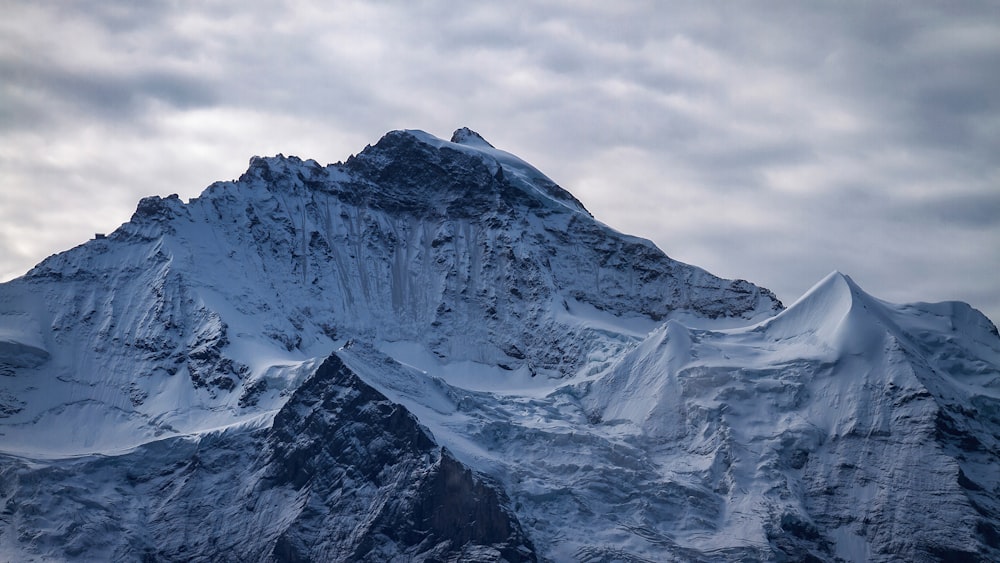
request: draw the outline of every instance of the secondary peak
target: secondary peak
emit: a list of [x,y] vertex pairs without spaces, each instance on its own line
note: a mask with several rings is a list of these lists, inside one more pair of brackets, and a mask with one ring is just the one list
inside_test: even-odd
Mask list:
[[449,142],[471,146],[484,146],[490,148],[495,148],[478,133],[466,127],[462,127],[454,132]]

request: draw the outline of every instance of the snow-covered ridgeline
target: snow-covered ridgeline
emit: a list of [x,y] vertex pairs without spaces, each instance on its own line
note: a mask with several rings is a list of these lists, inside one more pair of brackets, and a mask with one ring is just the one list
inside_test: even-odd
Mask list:
[[700,493],[674,502],[705,520],[688,531],[648,518],[644,524],[700,553],[767,545],[795,559],[892,560],[931,560],[995,555],[1000,475],[994,470],[1000,459],[1000,341],[991,322],[964,303],[894,305],[870,297],[847,276],[834,272],[781,314],[753,326],[722,331],[692,330],[673,322],[653,334],[589,389],[581,403],[603,426],[632,437],[671,483]]

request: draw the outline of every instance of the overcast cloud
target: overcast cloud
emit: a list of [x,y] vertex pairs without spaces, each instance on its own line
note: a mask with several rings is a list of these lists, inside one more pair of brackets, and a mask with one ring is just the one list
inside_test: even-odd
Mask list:
[[341,161],[394,128],[420,128],[446,139],[458,126],[471,126],[494,144],[533,163],[584,202],[596,217],[619,230],[651,239],[669,255],[726,277],[745,278],[773,289],[788,304],[834,268],[849,274],[873,295],[895,302],[963,299],[1000,322],[1000,16],[997,2],[837,2],[593,2],[573,1],[482,3],[446,2],[106,2],[5,2],[0,29],[0,281],[20,275],[40,260],[126,222],[140,197],[153,194],[195,197],[210,182],[238,177],[251,155],[291,154],[324,162]]

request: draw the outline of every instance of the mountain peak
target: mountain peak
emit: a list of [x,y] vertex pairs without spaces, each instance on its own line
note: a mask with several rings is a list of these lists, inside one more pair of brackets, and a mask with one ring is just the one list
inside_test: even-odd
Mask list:
[[867,346],[879,345],[884,335],[899,332],[885,304],[867,293],[849,276],[838,271],[833,271],[814,286],[788,308],[762,325],[770,337],[778,340],[804,335],[813,335],[826,345],[845,352],[857,353]]
[[[528,208],[577,212],[592,216],[582,203],[536,168],[515,155],[493,147],[477,133],[467,128],[461,128],[447,141],[419,129],[390,131],[373,146],[369,146],[344,164],[348,172],[375,179],[383,185],[393,185],[407,199],[414,193],[410,188],[418,185],[425,193],[429,187],[449,197],[468,195],[479,198],[490,196],[483,186],[489,186],[510,201],[516,200]],[[457,191],[449,188],[463,186]]]
[[[0,519],[0,560],[218,559],[224,549],[276,559],[532,561],[541,560],[920,560],[1000,560],[1000,474],[1000,344],[995,327],[972,307],[956,303],[895,305],[868,295],[850,277],[834,271],[785,312],[772,293],[743,280],[725,280],[671,259],[650,242],[622,234],[593,219],[576,199],[528,163],[463,127],[448,141],[419,130],[393,131],[344,162],[324,166],[292,156],[255,157],[239,180],[213,183],[197,198],[150,196],[122,228],[46,260],[22,278],[0,284],[0,464],[5,516]],[[210,529],[189,528],[192,521],[219,522]]]
[[478,133],[466,127],[463,127],[456,130],[451,137],[450,142],[470,146],[484,146],[490,148],[496,148],[487,141]]

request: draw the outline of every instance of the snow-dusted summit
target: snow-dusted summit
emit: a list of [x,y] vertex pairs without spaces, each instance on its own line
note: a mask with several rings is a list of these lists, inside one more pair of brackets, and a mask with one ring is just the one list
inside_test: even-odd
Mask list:
[[845,275],[833,273],[787,310],[765,289],[672,260],[648,241],[624,235],[596,221],[577,199],[527,163],[463,127],[448,142],[420,131],[394,131],[341,164],[324,165],[291,157],[254,158],[239,181],[215,183],[187,204],[175,196],[143,198],[131,220],[109,235],[47,259],[22,277],[0,286],[0,557],[15,560],[433,561],[990,560],[1000,556],[1000,340],[990,321],[961,303],[893,305],[869,296]]

